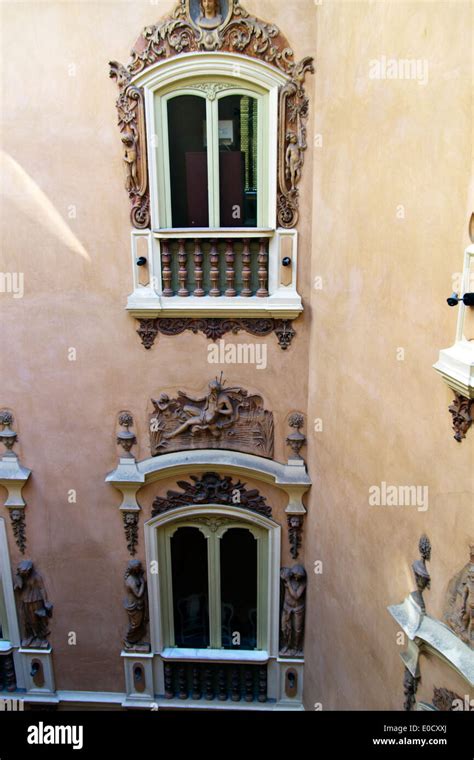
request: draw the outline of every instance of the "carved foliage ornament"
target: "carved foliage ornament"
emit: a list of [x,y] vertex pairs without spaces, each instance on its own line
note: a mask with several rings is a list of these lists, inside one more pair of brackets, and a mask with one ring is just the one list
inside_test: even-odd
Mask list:
[[156,318],[154,319],[140,319],[137,332],[141,338],[143,346],[148,350],[152,348],[159,333],[169,336],[179,335],[189,330],[196,334],[201,331],[209,339],[216,341],[229,332],[236,334],[243,330],[257,337],[264,337],[275,331],[281,350],[287,350],[296,334],[290,320],[259,318],[222,319],[218,318]]
[[157,400],[152,399],[155,411],[150,417],[150,440],[152,456],[180,450],[193,449],[223,448],[257,454],[264,457],[273,458],[274,426],[272,413],[264,409],[262,398],[257,395],[249,395],[247,391],[239,387],[226,387],[222,376],[210,382],[206,392],[197,396],[181,391],[176,398],[171,398],[163,392]]
[[211,471],[200,476],[190,475],[192,482],[180,481],[176,484],[181,488],[181,492],[168,490],[166,497],[156,497],[153,503],[152,512],[153,517],[177,508],[194,504],[222,504],[236,506],[253,511],[264,516],[271,517],[271,508],[257,489],[248,490],[241,481],[234,482],[230,476],[221,476]]
[[456,441],[461,442],[465,437],[473,422],[474,398],[472,399],[467,398],[455,392],[455,397],[452,403],[449,407],[449,411],[452,416],[452,427],[455,433],[454,437]]
[[223,50],[261,59],[282,71],[289,78],[280,90],[278,197],[277,203],[278,223],[287,229],[295,226],[298,220],[298,189],[306,147],[306,123],[308,115],[308,100],[304,91],[305,73],[314,71],[312,58],[308,57],[296,63],[293,52],[277,27],[250,16],[237,0],[180,0],[172,15],[157,24],[144,28],[134,47],[128,67],[114,61],[110,63],[110,76],[116,79],[120,93],[117,102],[120,130],[124,147],[124,161],[126,173],[125,185],[132,202],[131,220],[134,226],[140,228],[148,227],[150,223],[143,99],[143,91],[131,84],[132,77],[159,61],[181,53]]

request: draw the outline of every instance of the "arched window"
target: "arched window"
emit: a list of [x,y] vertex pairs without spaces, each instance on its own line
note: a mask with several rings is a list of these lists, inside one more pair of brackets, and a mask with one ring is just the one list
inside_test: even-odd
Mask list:
[[264,650],[268,648],[268,539],[266,530],[244,520],[222,516],[216,517],[211,514],[174,521],[158,529],[158,562],[160,569],[160,592],[162,603],[164,647],[191,649]]

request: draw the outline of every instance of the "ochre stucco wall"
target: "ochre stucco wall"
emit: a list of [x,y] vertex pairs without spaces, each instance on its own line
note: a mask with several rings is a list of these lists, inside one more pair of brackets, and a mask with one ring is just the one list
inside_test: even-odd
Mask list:
[[[432,589],[425,594],[428,612],[440,618],[448,581],[469,560],[469,543],[474,537],[473,502],[473,433],[460,445],[452,437],[448,407],[453,396],[432,368],[440,349],[453,344],[457,315],[446,306],[454,272],[461,271],[469,217],[474,205],[470,180],[472,149],[472,16],[469,2],[325,2],[317,8],[317,74],[315,80],[315,132],[323,137],[322,148],[315,149],[312,264],[312,278],[323,277],[323,289],[312,292],[308,420],[323,419],[323,431],[309,437],[309,464],[314,483],[306,537],[308,571],[315,560],[323,560],[323,575],[310,574],[306,646],[305,698],[307,710],[321,702],[324,709],[401,709],[403,670],[396,638],[398,628],[385,606],[400,602],[413,588],[410,565],[418,556],[418,538],[425,531],[432,541]],[[369,488],[383,483],[429,486],[429,510],[420,513],[415,507],[368,507]],[[412,80],[370,80],[369,61],[382,58],[427,60],[429,80],[424,85]],[[397,361],[397,348],[405,349],[405,361]],[[405,218],[397,217],[398,206],[404,205]]]
[[[297,57],[316,55],[316,76],[308,80],[311,108],[301,199],[298,288],[305,300],[306,315],[296,323],[297,336],[289,352],[281,352],[273,335],[268,340],[268,369],[260,371],[246,365],[222,367],[229,382],[260,393],[275,416],[275,457],[285,461],[286,418],[292,410],[308,411],[308,465],[314,484],[308,503],[304,559],[309,574],[305,683],[305,707],[398,709],[402,702],[402,667],[396,642],[397,626],[385,610],[412,590],[410,568],[421,532],[427,531],[433,544],[432,589],[425,596],[430,613],[440,617],[448,580],[466,563],[472,537],[472,434],[459,446],[452,438],[447,408],[452,396],[431,367],[440,349],[453,343],[456,316],[445,304],[454,272],[460,271],[472,198],[469,194],[471,143],[470,6],[462,2],[424,3],[249,0],[243,4],[252,13],[277,24],[288,37]],[[119,496],[103,479],[116,463],[116,413],[125,408],[134,413],[138,458],[146,457],[148,401],[162,390],[200,392],[221,367],[207,363],[207,338],[190,334],[160,339],[149,353],[143,349],[124,307],[131,285],[128,200],[124,191],[120,140],[116,124],[116,85],[108,77],[108,60],[125,61],[140,30],[172,9],[174,2],[2,3],[4,157],[2,270],[25,273],[24,299],[1,294],[1,405],[14,411],[21,460],[34,471],[26,490],[29,553],[43,574],[56,609],[51,628],[58,689],[124,691],[120,643],[125,624],[122,577],[128,557],[118,508]],[[381,483],[429,486],[429,509],[368,507],[368,488]],[[427,59],[429,82],[369,80],[369,61],[382,56]],[[143,489],[143,514],[171,482]],[[281,495],[269,487],[259,487],[281,514]],[[311,571],[316,560],[324,560],[324,573],[316,576]],[[77,647],[68,647],[67,632],[77,632]],[[315,418],[323,419],[323,432],[311,432]],[[77,489],[77,504],[68,504],[68,490]],[[323,277],[323,290],[310,287],[317,276]],[[9,532],[12,563],[19,557]],[[67,360],[70,346],[77,350],[77,361]],[[397,348],[405,348],[405,361],[397,361]],[[405,219],[396,218],[399,205],[405,206]],[[227,341],[249,342],[244,333]],[[288,561],[285,527],[283,561]]]
[[[25,292],[23,300],[1,293],[1,405],[13,411],[19,439],[17,453],[34,474],[24,491],[27,507],[28,554],[43,574],[55,608],[51,635],[57,689],[124,692],[125,685],[120,650],[126,619],[122,606],[124,570],[129,559],[119,509],[120,495],[103,479],[117,464],[116,413],[126,408],[133,413],[139,443],[134,452],[139,459],[148,456],[147,426],[151,400],[163,390],[174,396],[178,388],[199,394],[222,368],[230,386],[238,385],[263,395],[265,406],[275,415],[275,458],[285,462],[288,413],[306,410],[309,324],[298,321],[297,336],[289,352],[280,351],[275,334],[264,340],[268,346],[268,367],[261,371],[250,365],[217,365],[207,363],[209,341],[201,334],[158,339],[152,351],[145,351],[136,333],[136,322],[123,310],[131,289],[129,201],[123,186],[122,150],[115,106],[117,86],[108,76],[108,60],[127,62],[133,44],[144,26],[154,23],[174,8],[176,2],[134,2],[50,2],[2,3],[3,115],[3,223],[2,272],[24,272]],[[247,10],[278,24],[289,35],[297,58],[312,54],[315,36],[313,5],[309,1],[290,8],[276,1],[246,3]],[[299,290],[309,296],[311,215],[303,214],[301,222]],[[305,207],[310,208],[312,189],[310,145],[301,190]],[[148,516],[153,495],[161,493],[161,485],[143,490],[144,516]],[[280,492],[265,486],[261,489],[280,513],[283,509]],[[227,335],[225,341],[247,343],[256,340],[247,334]],[[284,562],[288,559],[286,521],[282,512]],[[12,565],[20,558],[8,527]],[[68,632],[77,633],[77,647],[67,645]],[[77,490],[77,504],[68,503],[68,490]],[[76,348],[77,361],[68,361],[68,348]],[[141,537],[138,556],[144,559],[144,543]]]

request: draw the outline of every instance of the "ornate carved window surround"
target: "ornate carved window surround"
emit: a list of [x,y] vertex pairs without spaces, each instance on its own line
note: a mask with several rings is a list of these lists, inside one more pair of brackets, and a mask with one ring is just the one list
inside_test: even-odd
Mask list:
[[[145,326],[151,325],[155,333],[162,331],[160,319],[240,319],[238,329],[249,329],[248,319],[268,320],[265,334],[298,317],[304,308],[297,290],[297,232],[299,185],[306,147],[306,124],[309,102],[303,89],[306,73],[313,70],[311,57],[295,63],[291,49],[277,27],[250,16],[237,0],[227,0],[222,6],[226,12],[215,17],[217,25],[210,29],[202,19],[194,16],[193,4],[180,0],[173,13],[157,25],[146,28],[136,43],[128,67],[111,62],[111,76],[117,78],[120,94],[117,104],[127,171],[127,188],[132,204],[132,245],[133,291],[127,300],[127,310]],[[212,200],[212,177],[219,184],[219,149],[217,136],[209,149],[210,227],[171,228],[169,175],[166,171],[168,144],[165,99],[178,92],[198,94],[207,100],[206,113],[216,118],[218,101],[230,93],[253,95],[258,102],[258,210],[256,227],[219,227],[214,225],[216,201]],[[202,325],[190,324],[183,329],[202,330]],[[262,325],[251,332],[262,334]]]

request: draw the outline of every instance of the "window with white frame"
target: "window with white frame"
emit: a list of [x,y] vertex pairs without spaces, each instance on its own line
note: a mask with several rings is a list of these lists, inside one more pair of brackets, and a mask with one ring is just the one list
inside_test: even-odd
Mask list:
[[0,574],[0,640],[8,640],[9,636],[8,621],[4,593],[2,579]]
[[220,518],[216,523],[212,518],[189,518],[166,525],[158,530],[158,546],[162,569],[160,591],[162,603],[164,646],[188,649],[266,650],[268,646],[267,620],[268,616],[268,531],[241,520]]
[[268,127],[268,96],[262,88],[224,78],[194,79],[155,92],[156,135],[162,136],[157,140],[157,172],[160,227],[172,229],[198,228],[202,229],[239,228],[263,228],[269,226],[268,207],[268,189],[269,141],[264,139]]

